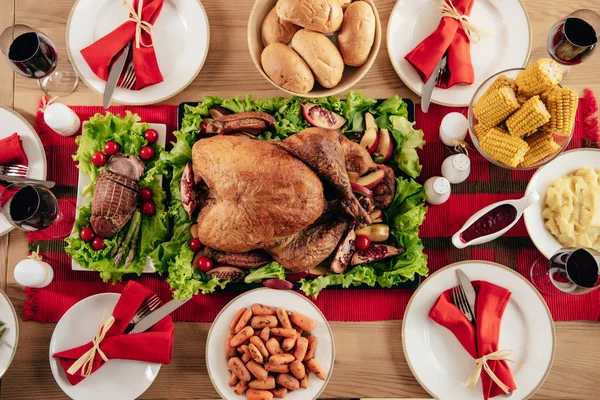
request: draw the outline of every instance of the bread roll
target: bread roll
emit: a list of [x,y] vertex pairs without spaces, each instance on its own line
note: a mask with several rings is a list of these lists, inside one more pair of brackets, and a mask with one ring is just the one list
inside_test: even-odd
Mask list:
[[367,60],[374,42],[376,24],[375,15],[371,6],[367,3],[363,1],[355,1],[348,6],[345,12],[343,24],[338,36],[338,45],[345,64],[354,67],[358,67],[364,64]]
[[300,56],[293,50],[284,44],[280,43],[274,43],[266,46],[261,55],[261,63],[265,72],[274,83],[283,88],[296,93],[304,94],[312,90],[314,83],[314,77],[308,66]]
[[346,8],[351,4],[352,0],[338,0],[342,8],[344,9]]
[[288,44],[291,40],[294,34],[298,31],[299,27],[289,22],[281,20],[277,15],[275,7],[273,7],[264,20],[262,24],[261,31],[262,42],[265,47],[273,43],[281,43]]
[[338,31],[343,21],[343,11],[339,0],[279,0],[276,6],[277,15],[281,19],[311,30],[324,33],[330,33]]
[[342,77],[344,69],[344,63],[341,55],[337,48],[324,34],[303,29],[300,29],[294,36],[291,43],[292,47],[304,60],[308,65],[314,74],[318,82],[325,88],[331,88],[336,86],[340,81]]

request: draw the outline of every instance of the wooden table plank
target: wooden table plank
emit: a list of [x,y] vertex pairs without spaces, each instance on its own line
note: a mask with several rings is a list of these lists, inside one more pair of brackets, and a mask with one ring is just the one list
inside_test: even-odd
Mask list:
[[[374,398],[428,398],[427,394],[414,379],[404,359],[400,337],[401,321],[385,321],[374,323],[332,323],[336,344],[337,355],[334,376],[323,397]],[[226,96],[249,93],[261,97],[283,95],[263,79],[252,63],[246,45],[246,21],[252,4],[252,0],[204,0],[211,26],[211,47],[205,66],[192,85],[166,103],[177,104],[182,101],[197,100],[206,95]],[[554,366],[546,382],[534,398],[547,399],[595,399],[600,385],[600,378],[593,371],[600,369],[600,324],[586,322],[560,322],[556,324],[557,350]],[[217,396],[206,374],[204,347],[209,324],[193,323],[177,323],[173,364],[163,367],[155,383],[143,397],[148,399],[179,398],[211,399]],[[0,399],[61,399],[66,398],[53,380],[48,364],[48,345],[54,325],[21,321],[21,333],[16,358],[3,379]],[[61,50],[59,54],[65,56],[64,29],[73,0],[46,1],[41,8],[37,0],[19,0],[14,11],[16,20],[42,30],[54,40]],[[550,3],[545,0],[526,0],[525,4],[531,20],[533,33],[532,60],[546,56],[546,35],[555,22],[577,8],[598,9],[598,0],[574,0]],[[379,55],[371,70],[355,88],[368,96],[385,97],[396,94],[418,100],[417,96],[405,88],[391,66],[384,39]],[[12,105],[14,81],[14,107],[32,123],[40,93],[35,81],[14,77],[4,63],[0,63],[0,103]],[[8,293],[22,319],[24,292],[14,281],[12,274],[13,266],[27,254],[27,239],[23,231],[10,234],[10,252],[5,237],[0,243],[0,286],[6,280]],[[600,93],[600,56],[596,55],[582,65],[575,67],[565,80],[565,84],[579,91],[588,86]],[[77,91],[63,101],[69,104],[100,104],[100,97],[81,84]],[[13,0],[0,0],[0,27],[12,20]],[[378,0],[377,6],[385,31],[394,0]]]

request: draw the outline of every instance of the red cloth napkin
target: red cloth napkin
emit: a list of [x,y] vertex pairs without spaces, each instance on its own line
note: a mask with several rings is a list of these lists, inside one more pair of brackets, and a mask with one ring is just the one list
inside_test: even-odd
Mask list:
[[[13,133],[12,135],[6,138],[0,140],[0,165],[9,164],[17,164],[27,166],[28,164],[28,160],[23,148],[21,139],[17,133]],[[4,189],[4,185],[0,184],[0,189]]]
[[[460,310],[453,304],[451,289],[442,293],[429,313],[429,317],[442,326],[450,330],[469,354],[475,359],[499,350],[498,348],[501,320],[511,294],[508,290],[485,281],[472,281],[473,285],[477,293],[476,307],[476,328],[471,324]],[[506,361],[488,361],[488,365],[501,382],[508,386],[511,392],[515,390],[516,386],[509,367]],[[491,398],[504,393],[482,369],[481,377],[484,399]]]
[[[458,83],[471,84],[474,82],[474,71],[471,61],[470,42],[459,21],[450,17],[443,17],[437,29],[405,56],[405,59],[415,68],[423,82],[427,81],[431,75],[434,69],[447,50],[447,59],[450,76],[447,87],[448,88]],[[453,4],[461,15],[470,15],[473,4],[475,0],[454,0]]]
[[[95,74],[106,82],[112,65],[129,41],[134,41],[131,48],[133,58],[136,81],[132,89],[137,90],[163,81],[163,77],[160,71],[153,46],[145,47],[141,45],[136,49],[135,40],[136,23],[132,21],[127,21],[111,32],[89,46],[81,50],[82,55]],[[164,0],[147,0],[143,3],[142,20],[153,25],[160,13]],[[141,43],[150,44],[151,36],[142,29],[142,38]],[[134,9],[137,10],[139,0],[135,0],[133,4]]]
[[[145,299],[154,293],[135,281],[130,281],[125,288],[112,314],[116,320],[101,343],[100,348],[108,359],[123,359],[166,364],[170,364],[174,337],[174,327],[170,316],[165,317],[146,332],[133,334],[122,334]],[[86,352],[92,347],[92,341],[84,345],[53,354],[59,361],[72,385],[76,385],[85,378],[78,371],[73,375],[68,374],[67,370]],[[100,355],[96,352],[92,373],[101,367],[105,363]]]

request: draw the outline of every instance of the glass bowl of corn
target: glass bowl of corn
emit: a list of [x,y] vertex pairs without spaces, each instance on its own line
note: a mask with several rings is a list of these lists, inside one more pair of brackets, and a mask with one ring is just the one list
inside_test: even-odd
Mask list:
[[476,91],[469,107],[469,131],[472,142],[479,152],[490,162],[503,168],[514,170],[527,170],[539,168],[558,156],[568,146],[573,133],[578,102],[578,95],[574,90],[560,86],[562,75],[562,67],[552,59],[540,59],[526,68],[516,68],[502,71],[488,78]]

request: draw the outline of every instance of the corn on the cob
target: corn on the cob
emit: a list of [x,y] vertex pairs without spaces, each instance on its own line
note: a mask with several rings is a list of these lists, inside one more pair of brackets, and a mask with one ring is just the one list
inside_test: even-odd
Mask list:
[[507,119],[506,124],[511,135],[521,137],[521,138],[535,132],[540,127],[550,121],[550,114],[541,100],[539,96],[536,95],[527,101],[520,109]]
[[491,128],[485,127],[485,126],[481,124],[478,124],[473,127],[473,132],[477,138],[481,141],[485,135]]
[[541,59],[529,66],[516,77],[515,82],[518,88],[518,93],[528,97],[540,94],[550,89],[561,81],[562,77],[562,68],[556,61],[549,59]]
[[554,141],[552,133],[548,132],[538,132],[525,139],[525,140],[529,146],[529,150],[525,155],[525,156],[521,166],[528,167],[533,165],[545,157],[560,150],[560,146]]
[[552,88],[546,95],[546,105],[551,117],[549,122],[545,127],[549,129],[551,132],[565,136],[570,136],[573,130],[578,104],[578,95],[574,90],[567,88]]
[[522,139],[511,135],[506,131],[496,126],[488,131],[480,142],[482,150],[490,157],[511,167],[515,167],[523,161],[525,155],[529,149],[529,145]]
[[491,84],[481,97],[480,101],[482,99],[496,90],[500,89],[504,87],[511,87],[514,81],[506,76],[507,75],[502,74]]
[[494,127],[511,115],[515,111],[519,108],[519,104],[516,98],[514,91],[509,87],[502,87],[483,97],[478,101],[473,108],[473,112],[479,123],[487,127]]

